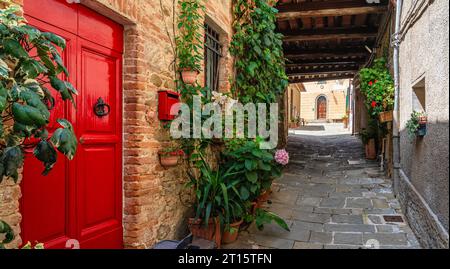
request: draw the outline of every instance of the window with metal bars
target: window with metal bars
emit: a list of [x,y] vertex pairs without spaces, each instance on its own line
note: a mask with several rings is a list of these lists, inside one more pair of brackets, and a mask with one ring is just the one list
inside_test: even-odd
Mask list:
[[204,56],[205,62],[205,85],[209,90],[209,98],[211,95],[211,91],[219,91],[219,71],[220,65],[219,67],[220,60],[222,56],[222,46],[219,40],[220,38],[219,33],[212,28],[207,24],[205,24],[205,58]]

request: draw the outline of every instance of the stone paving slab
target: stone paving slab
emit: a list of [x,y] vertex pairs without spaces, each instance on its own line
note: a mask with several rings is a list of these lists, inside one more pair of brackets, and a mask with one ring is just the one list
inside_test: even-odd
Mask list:
[[245,248],[319,249],[369,249],[374,248],[373,241],[378,248],[395,249],[415,249],[421,247],[407,223],[387,223],[383,217],[387,215],[398,215],[403,216],[399,203],[393,195],[391,180],[385,178],[380,171],[376,162],[364,160],[364,154],[363,147],[359,139],[350,135],[324,136],[317,137],[293,135],[289,139],[288,151],[290,152],[291,164],[285,170],[283,176],[274,183],[272,196],[264,208],[277,214],[286,220],[292,232],[286,232],[275,224],[265,225],[264,231],[259,231],[252,225],[245,231],[240,233],[238,241],[223,247],[232,249]]

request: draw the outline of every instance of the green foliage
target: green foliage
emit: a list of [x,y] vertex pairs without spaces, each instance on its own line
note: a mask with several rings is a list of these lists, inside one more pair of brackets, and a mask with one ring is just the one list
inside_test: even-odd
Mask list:
[[284,92],[288,85],[288,79],[285,72],[285,66],[282,45],[282,35],[275,32],[276,26],[276,15],[278,12],[272,5],[273,1],[267,0],[233,0],[234,13],[235,19],[233,26],[235,32],[231,44],[230,51],[231,55],[235,56],[235,64],[236,76],[232,90],[235,95],[238,96],[240,101],[244,103],[252,102],[257,103],[275,103]]
[[176,47],[178,59],[178,66],[179,70],[185,69],[199,71],[201,70],[201,62],[203,59],[203,45],[202,47],[203,39],[202,32],[200,31],[203,27],[203,17],[202,12],[204,12],[205,8],[202,0],[179,0],[178,3],[181,9],[178,19],[178,27],[179,33],[176,39]]
[[1,220],[0,221],[0,235],[4,235],[4,239],[1,241],[0,242],[0,249],[4,249],[4,244],[7,244],[11,242],[14,238],[14,233],[11,227],[5,222]]
[[265,224],[269,224],[273,222],[274,222],[287,231],[290,231],[289,227],[285,221],[280,217],[274,213],[263,209],[258,208],[254,217],[256,226],[259,230],[263,230]]
[[407,121],[406,126],[407,131],[409,139],[414,139],[418,130],[420,126],[419,122],[420,118],[421,117],[426,115],[423,112],[413,111],[411,115],[411,118]]
[[[21,8],[8,1],[1,1],[8,4],[8,8],[0,9],[0,111],[2,119],[0,123],[0,183],[5,177],[11,177],[16,183],[18,179],[18,170],[23,164],[24,155],[23,151],[24,147],[33,149],[35,157],[44,164],[43,175],[48,174],[56,162],[58,150],[72,160],[76,152],[77,142],[72,126],[66,119],[57,120],[61,127],[54,131],[50,138],[47,129],[50,119],[50,110],[54,107],[55,99],[46,85],[50,83],[55,90],[60,94],[62,99],[74,102],[73,95],[78,93],[70,82],[59,79],[69,75],[58,51],[67,47],[64,39],[52,33],[42,32],[35,28],[26,24],[25,19],[17,15]],[[0,247],[12,240],[14,236],[8,225],[0,220],[0,233],[6,234],[6,239],[0,243]],[[24,141],[30,141],[25,146]]]
[[273,150],[260,149],[261,138],[254,139],[256,140],[234,139],[226,142],[226,148],[223,154],[225,166],[231,169],[231,171],[240,172],[239,176],[240,182],[239,187],[239,191],[242,199],[252,201],[256,199],[263,191],[269,189],[273,180],[281,175],[281,168],[274,160],[274,154]]
[[372,116],[378,116],[381,112],[386,111],[392,110],[394,105],[394,82],[391,76],[389,71],[386,66],[386,61],[383,57],[375,60],[373,66],[369,68],[365,68],[360,71],[361,85],[361,92],[365,95],[366,99],[366,105],[369,111]]
[[226,170],[219,168],[215,170],[211,168],[209,164],[201,153],[198,153],[201,161],[199,163],[199,169],[201,173],[200,178],[190,174],[190,180],[185,187],[194,188],[196,196],[196,219],[201,219],[206,226],[210,219],[218,217],[221,223],[227,226],[232,222],[239,218],[244,212],[244,207],[241,201],[239,193],[236,187],[239,183],[239,181],[233,179],[233,176],[238,173],[233,173],[231,169]]
[[378,135],[378,124],[376,119],[372,118],[369,117],[368,122],[368,126],[367,128],[363,128],[361,132],[360,133],[360,137],[364,145],[367,145],[371,139],[376,139]]

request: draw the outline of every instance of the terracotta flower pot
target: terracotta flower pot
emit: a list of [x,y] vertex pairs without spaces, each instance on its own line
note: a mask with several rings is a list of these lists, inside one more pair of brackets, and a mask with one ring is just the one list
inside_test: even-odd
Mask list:
[[377,157],[376,147],[375,143],[375,139],[370,139],[368,143],[365,146],[366,159],[371,160],[375,160]]
[[428,124],[427,123],[427,116],[420,116],[419,119],[419,124],[422,125]]
[[193,234],[191,235],[211,241],[215,241],[216,244],[219,249],[221,246],[221,237],[220,226],[217,219],[210,219],[207,226],[202,222],[202,219],[189,218],[188,223],[189,231]]
[[243,220],[240,220],[240,221],[230,224],[230,231],[224,231],[224,233],[222,235],[222,243],[225,244],[229,244],[234,242],[237,240],[239,231],[239,228],[243,222]]
[[178,165],[179,156],[177,155],[160,155],[160,162],[163,167],[174,167]]
[[181,71],[181,73],[182,79],[184,83],[192,85],[196,83],[197,77],[199,73],[200,72],[193,70],[185,69]]

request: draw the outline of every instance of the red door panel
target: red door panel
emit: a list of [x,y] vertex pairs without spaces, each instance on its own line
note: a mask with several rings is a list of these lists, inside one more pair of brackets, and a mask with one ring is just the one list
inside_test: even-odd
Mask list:
[[[85,39],[108,48],[114,49],[116,51],[121,53],[123,50],[123,26],[122,26],[107,18],[103,16],[100,16],[89,9],[80,5],[78,11],[79,9],[79,17],[78,24],[79,22],[78,35]],[[101,29],[101,31],[93,31],[93,29]]]
[[65,0],[24,0],[24,11],[26,15],[31,16],[49,24],[65,30],[72,33],[77,34],[78,28],[78,5],[74,4],[70,4]]
[[[78,75],[81,79],[79,85],[80,97],[78,117],[84,119],[79,125],[78,132],[82,143],[79,148],[79,161],[77,170],[81,172],[78,192],[79,218],[82,244],[88,243],[95,246],[95,239],[101,235],[102,240],[106,240],[105,237],[116,238],[122,236],[121,220],[122,216],[121,177],[121,133],[121,96],[120,92],[121,86],[120,76],[121,72],[121,55],[114,51],[80,38],[79,43],[79,64]],[[109,107],[110,114],[101,117],[94,113],[94,108],[100,97]],[[117,244],[109,247],[122,247]]]
[[[76,235],[74,231],[68,223],[76,221],[73,217],[74,211],[71,207],[70,203],[74,196],[71,192],[71,184],[73,183],[70,179],[68,162],[62,154],[58,154],[58,161],[53,170],[48,176],[42,176],[41,174],[44,168],[41,162],[37,161],[33,156],[32,149],[26,152],[26,160],[24,164],[23,181],[21,185],[22,191],[22,198],[20,202],[21,210],[23,216],[22,221],[21,233],[24,243],[37,241],[42,242],[46,242],[45,246],[49,248],[54,247],[64,247],[66,241]],[[70,33],[28,16],[27,17],[28,22],[42,31],[48,31],[53,32],[65,38],[67,43],[67,47],[62,54],[63,60],[68,70],[76,70],[76,59],[77,37]],[[56,100],[56,106],[51,110],[51,114],[48,132],[52,133],[58,126],[55,119],[62,118],[70,118],[68,105],[64,103],[59,95],[50,85],[46,85],[53,93]],[[76,85],[76,73],[69,78],[69,81]],[[31,144],[36,141],[30,141]]]
[[[76,134],[80,142],[74,161],[69,161],[59,153],[57,164],[48,176],[40,176],[44,166],[32,156],[32,151],[26,154],[22,187],[21,212],[23,216],[21,227],[21,235],[24,242],[43,242],[46,248],[64,248],[68,239],[78,239],[81,248],[122,248],[122,162],[121,158],[122,146],[122,117],[121,68],[122,27],[86,8],[74,4],[70,5],[62,0],[24,0],[24,8],[28,22],[44,31],[53,32],[65,38],[68,45],[62,56],[70,73],[69,81],[78,89],[79,94],[76,98],[77,106],[75,110],[71,103],[63,103],[58,96],[57,107],[52,109],[51,125],[50,131],[60,126],[54,122],[59,118],[68,118],[74,126]],[[103,117],[95,116],[93,108],[100,96],[110,107],[110,114]],[[90,34],[86,34],[89,29],[85,26],[91,22]],[[101,37],[93,42],[85,39]],[[84,32],[84,39],[75,33]],[[77,24],[85,25],[83,31]],[[82,8],[83,16],[78,16]],[[42,9],[43,1],[47,8]],[[99,40],[103,45],[98,45]]]

